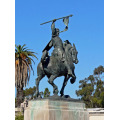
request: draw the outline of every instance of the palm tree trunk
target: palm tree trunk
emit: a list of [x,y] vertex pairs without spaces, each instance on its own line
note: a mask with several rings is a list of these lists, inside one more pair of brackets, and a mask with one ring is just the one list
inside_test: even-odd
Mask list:
[[20,106],[24,99],[23,98],[23,86],[21,89],[20,86],[17,86],[17,94],[16,99],[17,107],[21,107]]

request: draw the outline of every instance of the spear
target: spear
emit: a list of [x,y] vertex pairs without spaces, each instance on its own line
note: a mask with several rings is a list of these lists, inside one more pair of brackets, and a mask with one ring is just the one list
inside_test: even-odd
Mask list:
[[42,23],[39,25],[42,25],[53,21],[54,20],[64,19],[64,18],[68,17],[72,17],[73,15],[71,13],[71,15],[63,17],[56,19],[51,20],[47,22]]

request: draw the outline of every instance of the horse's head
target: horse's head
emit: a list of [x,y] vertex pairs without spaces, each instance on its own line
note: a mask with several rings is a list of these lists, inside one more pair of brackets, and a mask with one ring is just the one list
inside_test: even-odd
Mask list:
[[78,51],[77,53],[77,51],[74,43],[73,42],[73,47],[71,49],[71,54],[73,62],[73,63],[77,64],[79,62],[77,58]]
[[72,47],[71,43],[67,40],[63,42],[65,42],[63,45],[64,48],[67,56],[68,56],[68,59],[70,56],[70,60],[71,59],[73,63],[77,64],[78,62],[77,55],[78,53],[74,44],[74,42]]

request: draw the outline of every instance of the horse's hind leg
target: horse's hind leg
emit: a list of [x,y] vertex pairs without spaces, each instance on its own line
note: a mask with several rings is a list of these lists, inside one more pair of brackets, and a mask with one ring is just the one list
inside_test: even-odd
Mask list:
[[65,95],[64,94],[64,90],[66,85],[67,85],[68,79],[71,77],[68,75],[66,76],[65,76],[64,80],[63,85],[60,92],[61,96]]
[[36,79],[36,97],[40,96],[39,95],[39,84],[40,80],[46,75],[41,74],[43,75],[39,75]]
[[50,83],[53,87],[53,94],[56,95],[58,94],[58,87],[53,83],[55,82],[53,82],[56,77],[57,76],[51,75],[49,79],[48,78],[49,85]]

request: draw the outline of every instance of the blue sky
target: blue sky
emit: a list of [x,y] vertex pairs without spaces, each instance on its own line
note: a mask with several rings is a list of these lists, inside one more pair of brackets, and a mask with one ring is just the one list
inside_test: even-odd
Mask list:
[[[26,44],[28,48],[33,49],[34,53],[35,52],[39,54],[37,56],[39,60],[34,59],[35,63],[35,65],[33,65],[34,73],[35,73],[33,77],[32,73],[31,76],[28,87],[33,87],[35,84],[35,80],[37,77],[37,64],[39,63],[42,53],[42,51],[51,38],[51,23],[46,24],[41,26],[40,23],[41,23],[57,18],[73,14],[73,17],[70,17],[69,22],[69,26],[68,31],[61,33],[60,36],[63,41],[68,39],[73,45],[73,43],[75,44],[78,51],[78,56],[79,62],[75,67],[75,73],[77,78],[75,83],[71,85],[69,80],[68,83],[65,89],[65,94],[69,94],[72,98],[77,98],[75,91],[78,90],[79,82],[79,80],[81,80],[93,73],[94,68],[100,66],[98,65],[103,65],[104,67],[104,1],[102,0],[68,0],[54,1],[56,0],[46,0],[42,1],[38,0],[24,0],[18,1],[16,0],[15,5],[15,41],[16,45],[21,44],[21,45]],[[47,81],[47,77],[45,77],[40,83],[39,87],[40,91],[44,91],[44,90],[47,86],[52,94],[52,87]],[[58,86],[59,90],[61,89],[64,77],[60,77],[55,80],[55,84]],[[61,30],[63,30],[65,26],[61,20],[58,21],[56,21],[56,27],[57,27]],[[53,49],[49,51],[51,52]]]

